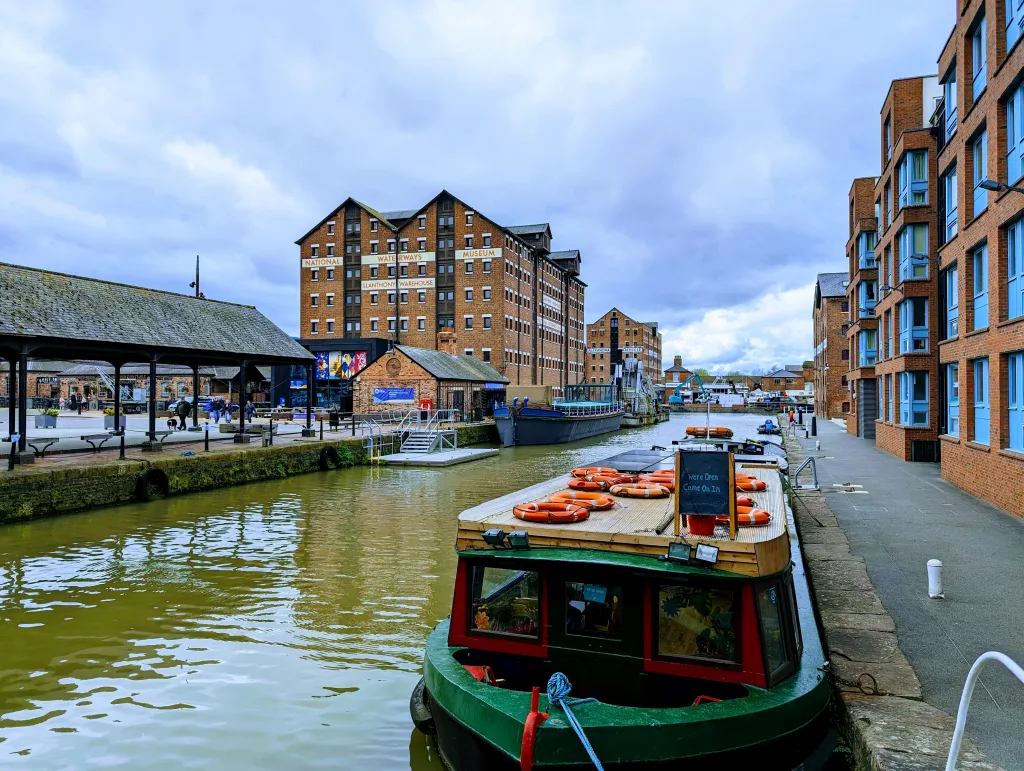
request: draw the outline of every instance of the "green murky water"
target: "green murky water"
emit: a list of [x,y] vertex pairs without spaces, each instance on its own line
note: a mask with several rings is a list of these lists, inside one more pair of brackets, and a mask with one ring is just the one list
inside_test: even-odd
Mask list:
[[[322,473],[0,528],[0,768],[78,769],[119,766],[131,768],[304,768],[441,769],[431,749],[410,723],[407,699],[420,673],[423,643],[430,629],[449,612],[456,559],[453,551],[456,517],[462,509],[628,448],[667,444],[695,419],[679,415],[668,424],[601,437],[580,445],[505,450],[497,457],[445,470],[359,469]],[[713,421],[750,436],[763,417],[715,416]]]

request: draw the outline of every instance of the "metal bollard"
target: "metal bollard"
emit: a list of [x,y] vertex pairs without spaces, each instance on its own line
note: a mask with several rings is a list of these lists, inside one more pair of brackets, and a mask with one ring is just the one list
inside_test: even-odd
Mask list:
[[322,417],[321,417],[319,423],[320,421],[319,435],[320,441],[323,441],[324,437],[324,422]]
[[942,585],[942,570],[943,564],[940,560],[932,559],[927,562],[928,580],[928,593],[930,598],[939,599],[944,597]]
[[13,471],[14,469],[16,457],[17,439],[15,434],[10,437],[11,444],[8,461],[8,470]]
[[272,415],[269,419],[269,446],[273,446],[273,418]]
[[816,425],[816,416],[812,415],[810,425],[810,436],[817,436]]
[[126,446],[125,433],[123,430],[120,435],[119,460],[125,460],[125,448]]
[[209,425],[207,422],[204,426],[204,452],[209,452]]
[[354,410],[351,417],[351,434],[354,438],[356,435],[356,422]]
[[816,440],[815,445],[815,450],[820,452],[821,446],[820,440]]

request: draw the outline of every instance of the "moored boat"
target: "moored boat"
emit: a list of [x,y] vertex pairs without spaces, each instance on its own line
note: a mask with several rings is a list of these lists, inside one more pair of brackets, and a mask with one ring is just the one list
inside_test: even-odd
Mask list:
[[556,444],[577,441],[620,429],[625,412],[623,404],[612,397],[612,386],[574,385],[566,387],[566,398],[554,399],[552,405],[532,405],[526,399],[521,406],[517,401],[494,408],[494,418],[503,446]]
[[714,523],[713,535],[699,536],[679,519],[675,494],[653,498],[615,498],[615,506],[555,525],[516,517],[513,509],[531,501],[564,500],[569,479],[626,477],[680,480],[672,454],[642,451],[619,456],[467,510],[460,515],[457,540],[459,561],[451,616],[434,629],[427,641],[423,679],[412,699],[414,719],[422,730],[436,733],[436,747],[452,769],[573,768],[594,767],[584,739],[605,769],[706,768],[811,769],[823,766],[830,750],[825,662],[794,531],[789,526],[780,475],[772,463],[736,462],[735,478],[757,481],[743,501],[761,525],[741,528],[733,518]]

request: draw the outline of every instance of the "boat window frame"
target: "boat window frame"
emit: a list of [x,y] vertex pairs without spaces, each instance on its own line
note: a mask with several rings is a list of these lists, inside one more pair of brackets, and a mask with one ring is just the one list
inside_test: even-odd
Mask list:
[[[649,576],[628,569],[608,568],[581,562],[568,562],[550,566],[544,571],[549,592],[547,611],[547,643],[550,648],[557,648],[564,651],[576,651],[634,657],[642,662],[644,658],[644,611],[646,603],[645,588]],[[620,586],[622,591],[623,613],[622,633],[619,637],[587,635],[567,632],[565,628],[566,620],[566,588],[567,583],[590,583]]]
[[[743,594],[742,585],[733,585],[703,580],[681,580],[668,577],[655,577],[650,582],[651,642],[651,656],[652,660],[670,663],[714,668],[729,671],[742,672],[744,663]],[[730,591],[733,596],[733,609],[735,637],[735,656],[733,661],[697,656],[661,653],[659,649],[660,629],[660,592],[663,585],[680,586],[690,588]]]
[[[753,585],[754,595],[754,606],[761,649],[760,654],[767,684],[769,688],[774,686],[785,680],[796,671],[802,651],[802,637],[799,633],[799,615],[795,600],[795,591],[791,569],[784,575],[757,582]],[[786,662],[774,670],[769,670],[767,654],[765,627],[762,617],[759,598],[762,592],[773,587],[777,588],[781,606],[779,615],[783,630],[783,639],[787,656]]]
[[[465,600],[465,615],[464,634],[468,637],[497,640],[506,640],[513,643],[541,646],[547,644],[546,624],[547,612],[545,604],[548,587],[547,572],[534,563],[515,561],[507,564],[484,560],[467,560],[467,568]],[[474,571],[478,568],[485,569],[489,567],[506,570],[517,570],[536,573],[538,577],[537,618],[538,631],[536,635],[527,635],[478,629],[473,626],[473,591]]]

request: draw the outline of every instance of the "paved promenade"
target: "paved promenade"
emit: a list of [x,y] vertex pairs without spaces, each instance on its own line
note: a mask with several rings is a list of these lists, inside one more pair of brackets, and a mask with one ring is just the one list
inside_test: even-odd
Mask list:
[[[968,669],[980,654],[998,649],[1024,665],[1024,521],[973,497],[940,478],[938,464],[904,463],[875,448],[872,442],[853,437],[832,422],[817,421],[821,451],[814,451],[814,439],[800,440],[806,453],[818,458],[819,481],[827,503],[848,537],[852,553],[865,559],[868,574],[895,625],[900,645],[918,675],[924,700],[955,715]],[[992,762],[1008,769],[1024,769],[1024,687],[997,664],[988,664],[975,690],[966,732]],[[932,557],[942,560],[945,600],[928,599],[926,562]],[[1024,495],[1024,480],[992,480],[993,484],[1017,484]],[[854,493],[840,492],[839,484],[861,485]]]

